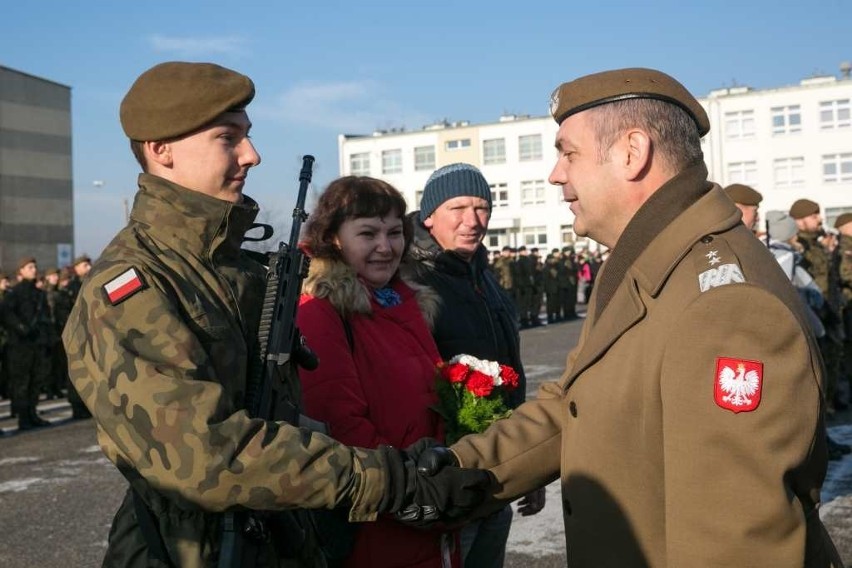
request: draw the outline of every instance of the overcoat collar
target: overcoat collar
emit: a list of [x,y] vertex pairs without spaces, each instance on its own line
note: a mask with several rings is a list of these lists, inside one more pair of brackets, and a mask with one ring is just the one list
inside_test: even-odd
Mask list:
[[[579,353],[563,378],[563,388],[567,389],[582,372],[597,361],[623,334],[643,318],[647,311],[639,290],[654,298],[658,295],[670,274],[697,242],[706,235],[722,232],[734,227],[741,219],[741,213],[718,185],[714,184],[709,191],[679,215],[655,237],[629,268],[610,300],[610,304],[597,321],[587,320],[583,331]],[[588,308],[589,312],[594,313],[596,297],[594,292]],[[606,268],[606,264],[601,270],[601,278]]]

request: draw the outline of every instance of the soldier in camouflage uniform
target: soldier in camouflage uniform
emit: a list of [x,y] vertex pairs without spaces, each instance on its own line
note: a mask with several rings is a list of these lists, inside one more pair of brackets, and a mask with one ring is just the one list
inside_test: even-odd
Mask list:
[[512,265],[514,261],[513,254],[511,247],[507,245],[502,248],[499,258],[494,260],[493,268],[499,285],[512,296],[513,284],[513,272]]
[[9,333],[6,358],[12,406],[18,418],[18,428],[24,430],[49,425],[49,422],[39,417],[36,408],[40,394],[50,378],[50,344],[55,341],[54,331],[50,319],[50,312],[45,292],[36,286],[37,268],[36,259],[31,256],[21,259],[18,265],[19,282],[8,291],[3,300],[2,319]]
[[849,397],[852,390],[852,213],[844,213],[837,217],[834,226],[840,233],[837,251],[839,277],[844,303],[843,316],[845,336],[843,351],[842,378],[847,382],[841,390],[839,383],[838,387],[838,396],[843,389],[845,397],[841,399],[839,395],[835,401],[838,410],[846,409],[850,402]]
[[558,248],[554,248],[551,253],[546,256],[543,269],[543,283],[548,323],[555,323],[560,319],[561,299],[560,294],[559,281],[561,258],[561,254]]
[[532,270],[532,295],[530,305],[530,325],[535,327],[541,325],[539,318],[544,297],[544,269],[538,248],[531,248],[529,256],[531,260]]
[[578,267],[575,258],[574,248],[565,245],[562,250],[560,266],[561,270],[559,276],[561,304],[561,315],[560,320],[571,320],[577,317],[576,310],[578,283]]
[[[100,446],[132,486],[114,519],[104,566],[214,566],[220,553],[221,512],[230,509],[275,510],[346,507],[350,521],[372,521],[380,514],[404,510],[414,519],[464,515],[481,501],[488,489],[486,472],[456,468],[447,476],[419,474],[409,453],[386,446],[369,451],[344,446],[317,432],[248,416],[243,408],[248,369],[257,352],[257,334],[266,271],[239,248],[258,211],[257,203],[241,193],[248,171],[261,161],[248,136],[251,125],[244,108],[255,95],[250,78],[214,64],[169,62],[151,68],[138,78],[121,104],[121,122],[143,171],[128,225],[108,245],[85,280],[63,335],[72,381],[96,420]],[[261,566],[323,565],[323,558],[300,529],[279,531],[276,522],[268,523],[273,539],[262,544]],[[296,392],[295,370],[288,366],[285,379]]]
[[534,291],[533,274],[534,269],[532,260],[526,246],[523,245],[517,248],[518,255],[514,265],[515,271],[513,278],[513,283],[517,298],[517,302],[520,319],[521,328],[525,329],[532,326],[532,307]]
[[833,241],[827,238],[818,204],[808,199],[798,199],[791,207],[789,214],[796,222],[798,231],[797,241],[802,250],[803,260],[802,265],[813,278],[825,297],[824,310],[819,314],[826,331],[820,345],[826,368],[826,411],[832,414],[836,387],[841,371],[843,344],[845,340],[841,317],[843,300],[840,291],[840,279],[834,249],[828,247]]
[[88,275],[92,267],[92,260],[89,256],[84,254],[74,259],[71,266],[72,272],[71,278],[67,285],[67,290],[72,300],[72,304],[75,302],[80,291],[83,279]]
[[44,272],[44,284],[43,289],[46,294],[50,312],[50,317],[54,330],[53,336],[56,341],[50,346],[51,360],[51,372],[46,388],[48,396],[55,398],[60,398],[64,396],[63,392],[68,383],[67,372],[67,361],[60,337],[66,321],[71,310],[73,303],[67,290],[59,287],[60,270],[56,268],[50,268]]

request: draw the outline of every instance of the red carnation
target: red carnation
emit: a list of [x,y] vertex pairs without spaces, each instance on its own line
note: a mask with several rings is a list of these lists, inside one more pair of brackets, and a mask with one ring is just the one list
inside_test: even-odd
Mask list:
[[505,365],[500,365],[500,375],[503,381],[502,386],[507,390],[512,390],[518,387],[519,381],[519,374],[512,368]]
[[459,383],[464,381],[468,374],[469,368],[465,365],[454,363],[455,364],[445,365],[441,370],[443,377],[451,383]]
[[486,397],[491,394],[494,388],[494,382],[491,376],[485,374],[475,370],[472,370],[465,387],[473,394],[478,397]]

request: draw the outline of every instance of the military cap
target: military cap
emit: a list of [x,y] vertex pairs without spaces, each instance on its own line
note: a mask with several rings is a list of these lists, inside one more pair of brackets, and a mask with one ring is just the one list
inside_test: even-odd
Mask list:
[[6,272],[0,271],[0,280],[6,280],[10,279],[9,275]]
[[709,119],[703,107],[685,87],[671,76],[656,70],[643,68],[626,68],[587,75],[562,84],[553,91],[550,102],[550,112],[558,124],[573,114],[601,105],[622,100],[642,98],[660,100],[679,106],[690,115],[697,125],[700,136],[704,136],[710,129]]
[[44,271],[44,275],[47,276],[54,274],[59,274],[60,272],[59,268],[52,267],[50,268],[49,268]]
[[838,229],[847,224],[848,223],[852,222],[852,213],[843,213],[837,217],[834,224],[834,228]]
[[24,267],[30,263],[37,263],[37,261],[35,257],[30,256],[26,256],[21,258],[20,258],[17,265],[17,270],[21,270]]
[[512,247],[508,245],[504,245],[501,250],[504,251],[511,251],[512,249]]
[[724,188],[725,193],[736,203],[738,204],[750,206],[758,206],[762,200],[762,195],[751,187],[743,184],[735,183]]
[[574,252],[573,248],[570,246],[563,246],[562,251],[563,252]]
[[75,258],[72,263],[72,266],[76,266],[79,264],[86,262],[91,264],[92,260],[89,256],[84,254]]
[[253,82],[246,76],[221,66],[209,63],[167,62],[155,66],[139,75],[120,104],[120,119],[124,132],[130,139],[138,141],[151,141],[171,139],[194,131],[204,126],[226,111],[244,109],[254,97],[255,91]]
[[803,198],[794,202],[789,211],[789,215],[795,219],[801,219],[810,215],[820,212],[820,207],[816,202]]

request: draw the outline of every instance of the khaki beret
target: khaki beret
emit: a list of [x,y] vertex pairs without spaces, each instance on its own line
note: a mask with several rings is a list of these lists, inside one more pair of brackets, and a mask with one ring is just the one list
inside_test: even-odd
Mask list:
[[587,75],[561,85],[554,90],[551,96],[550,111],[557,123],[561,124],[564,119],[572,115],[596,106],[627,99],[644,98],[660,100],[677,105],[687,112],[696,123],[700,136],[704,136],[710,129],[709,119],[704,109],[682,84],[670,76],[657,70],[641,68],[628,68]]
[[725,193],[737,204],[753,206],[759,205],[762,200],[762,195],[751,187],[743,184],[735,183],[724,188]]
[[47,276],[54,274],[55,274],[59,275],[60,271],[58,268],[53,267],[49,268],[44,271],[44,275]]
[[37,263],[36,258],[31,256],[27,256],[19,259],[17,266],[17,270],[19,271],[27,265],[31,263]]
[[246,76],[226,68],[209,63],[167,62],[152,67],[137,78],[122,101],[120,107],[120,119],[124,132],[131,140],[142,141],[168,140],[192,132],[204,126],[226,111],[244,109],[254,97],[255,91],[253,82]]
[[91,264],[92,260],[89,256],[84,254],[75,258],[72,263],[72,267],[82,263],[86,262]]
[[843,213],[837,217],[834,224],[834,228],[838,229],[844,225],[848,223],[852,222],[852,213]]
[[808,199],[799,199],[793,203],[788,214],[795,219],[801,219],[810,215],[820,212],[820,208],[817,203]]

